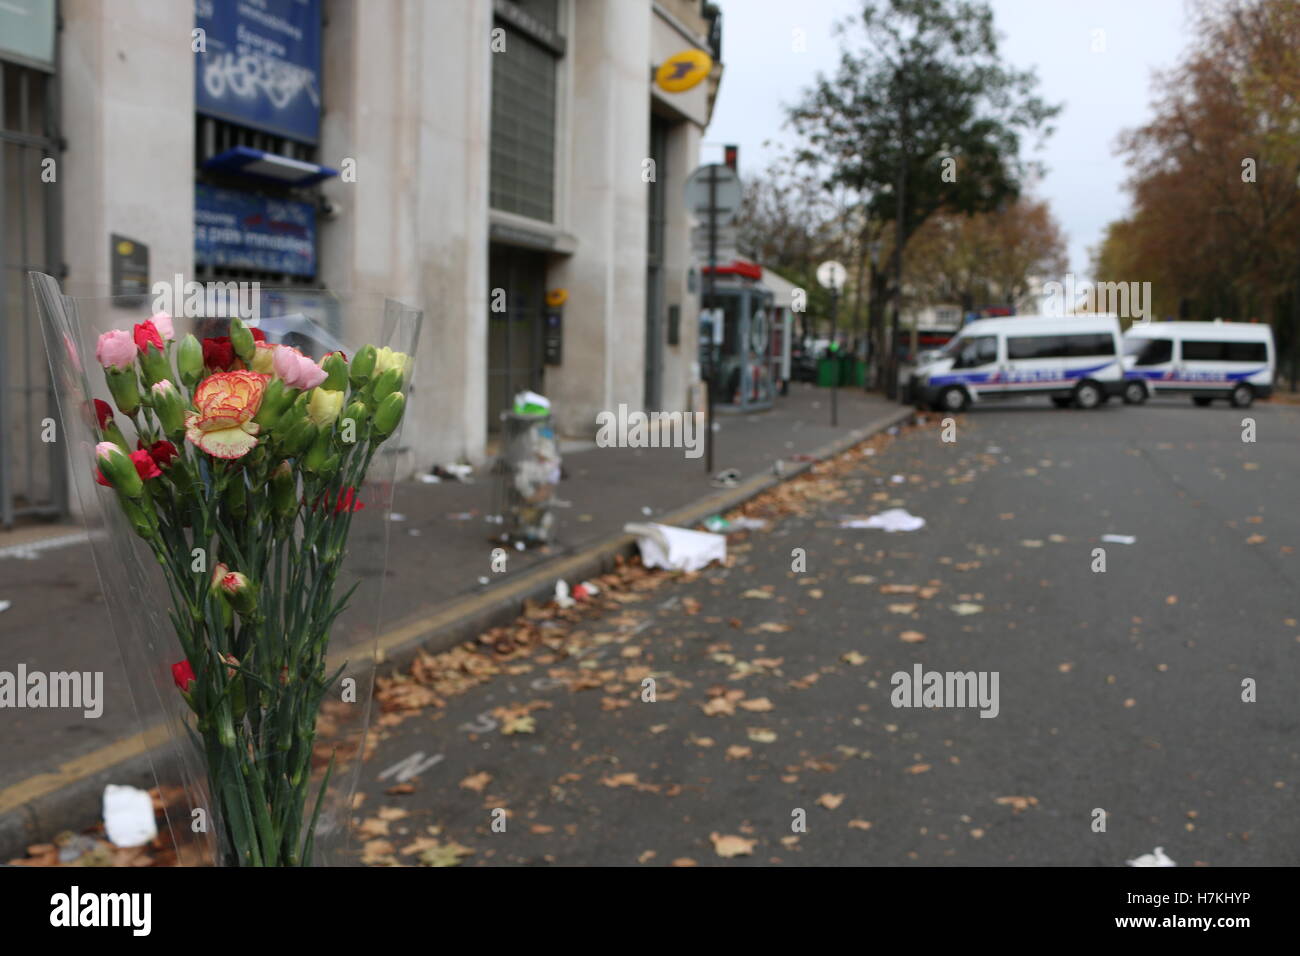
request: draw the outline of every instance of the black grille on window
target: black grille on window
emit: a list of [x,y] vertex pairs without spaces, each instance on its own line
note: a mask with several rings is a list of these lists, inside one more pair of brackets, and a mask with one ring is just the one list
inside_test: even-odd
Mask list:
[[556,88],[557,58],[550,50],[507,27],[505,51],[493,53],[490,177],[490,203],[493,208],[548,222],[554,219]]

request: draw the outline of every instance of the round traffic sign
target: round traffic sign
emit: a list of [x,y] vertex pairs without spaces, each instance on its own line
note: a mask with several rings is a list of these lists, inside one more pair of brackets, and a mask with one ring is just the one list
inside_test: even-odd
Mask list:
[[741,180],[734,170],[724,164],[707,164],[696,168],[688,177],[685,188],[686,204],[691,213],[701,222],[708,222],[710,198],[710,178],[713,183],[713,202],[717,224],[728,224],[738,212],[742,198]]
[[820,285],[827,289],[836,290],[842,289],[847,277],[847,270],[842,264],[834,260],[828,260],[821,263],[816,269],[816,277]]

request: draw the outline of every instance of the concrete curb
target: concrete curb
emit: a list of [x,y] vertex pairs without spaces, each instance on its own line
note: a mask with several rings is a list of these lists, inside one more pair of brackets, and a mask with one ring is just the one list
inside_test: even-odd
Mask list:
[[[40,774],[0,791],[0,861],[22,855],[29,844],[49,838],[61,830],[79,829],[100,816],[103,787],[109,782],[147,787],[155,785],[154,760],[166,759],[167,747],[158,745],[160,727],[153,727],[61,766],[57,773]],[[618,556],[631,556],[637,551],[633,536],[617,533],[583,547],[580,551],[551,559],[488,590],[455,599],[437,613],[414,615],[378,636],[373,656],[377,664],[394,666],[410,662],[421,650],[436,653],[516,619],[525,601],[550,599],[557,579],[582,580],[612,569]],[[915,410],[903,406],[810,453],[809,460],[788,463],[779,476],[774,473],[751,476],[732,489],[723,489],[657,518],[657,523],[690,527],[717,513],[728,511],[879,433],[911,419]]]

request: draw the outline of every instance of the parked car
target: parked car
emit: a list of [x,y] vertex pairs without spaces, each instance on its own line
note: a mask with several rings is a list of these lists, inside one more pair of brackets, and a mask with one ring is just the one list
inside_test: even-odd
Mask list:
[[830,339],[822,338],[803,340],[792,345],[791,360],[791,370],[792,378],[797,381],[812,382],[817,382],[817,361],[827,353]]

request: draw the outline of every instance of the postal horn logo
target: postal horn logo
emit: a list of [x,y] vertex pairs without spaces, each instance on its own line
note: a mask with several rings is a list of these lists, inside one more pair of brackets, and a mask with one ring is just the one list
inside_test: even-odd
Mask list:
[[656,71],[655,82],[662,90],[672,93],[683,92],[692,88],[709,75],[713,64],[711,57],[703,51],[695,49],[688,49],[672,56],[662,63]]

